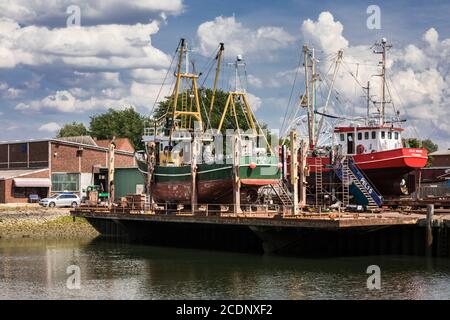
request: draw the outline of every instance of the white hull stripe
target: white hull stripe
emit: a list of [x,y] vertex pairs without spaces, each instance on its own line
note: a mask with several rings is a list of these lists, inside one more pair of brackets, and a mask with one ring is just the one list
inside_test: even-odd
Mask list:
[[355,162],[357,165],[369,163],[378,162],[393,160],[398,159],[406,158],[421,159],[427,159],[427,157],[423,157],[409,156],[400,156],[396,157],[380,159],[373,160],[360,162],[355,161]]

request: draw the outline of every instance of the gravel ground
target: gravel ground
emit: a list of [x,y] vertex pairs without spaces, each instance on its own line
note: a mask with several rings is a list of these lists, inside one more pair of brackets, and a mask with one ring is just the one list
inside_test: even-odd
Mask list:
[[0,205],[0,239],[21,238],[52,239],[92,238],[97,236],[98,232],[83,218],[76,218],[75,223],[70,215],[70,209],[59,208],[53,209],[44,208],[34,205],[19,205],[15,206],[7,205]]

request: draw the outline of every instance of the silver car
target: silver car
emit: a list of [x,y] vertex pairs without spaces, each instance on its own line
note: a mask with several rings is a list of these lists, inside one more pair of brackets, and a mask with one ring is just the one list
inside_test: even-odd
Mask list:
[[41,199],[39,202],[40,205],[46,207],[72,207],[74,208],[80,205],[81,201],[77,194],[71,193],[62,193],[60,194],[56,194],[48,198]]

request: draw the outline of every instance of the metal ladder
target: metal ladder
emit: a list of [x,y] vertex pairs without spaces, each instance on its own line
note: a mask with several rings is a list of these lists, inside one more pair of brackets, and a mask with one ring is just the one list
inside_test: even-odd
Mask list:
[[315,160],[315,191],[316,189],[315,196],[315,202],[316,206],[320,206],[322,203],[323,183],[323,167],[322,158],[320,157],[316,157]]
[[348,160],[346,157],[342,159],[342,203],[343,207],[347,207],[349,204],[349,188],[350,180],[349,173]]
[[[187,90],[183,90],[181,95],[181,108],[182,112],[187,112],[188,100],[188,90],[186,89]],[[183,116],[181,123],[182,128],[186,128],[187,124],[187,117],[185,116]]]
[[355,176],[351,170],[347,167],[349,175],[350,176],[351,176],[353,184],[355,184],[358,188],[363,194],[367,200],[368,202],[368,206],[371,207],[378,207],[374,200],[372,198],[370,194],[369,194],[361,183]]
[[281,181],[280,181],[276,184],[271,185],[272,188],[282,204],[287,206],[288,205],[292,205],[293,203],[291,194],[286,185]]

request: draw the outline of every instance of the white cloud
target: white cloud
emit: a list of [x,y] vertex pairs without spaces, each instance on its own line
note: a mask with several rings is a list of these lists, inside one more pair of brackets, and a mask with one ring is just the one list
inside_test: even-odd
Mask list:
[[93,96],[86,99],[78,99],[70,92],[66,90],[60,90],[62,91],[57,91],[53,94],[47,96],[40,100],[34,100],[27,103],[20,103],[16,105],[15,109],[22,112],[33,111],[50,110],[65,113],[82,113],[87,111],[100,110],[105,110],[109,108],[120,109],[124,108],[130,105],[129,102],[126,98],[117,97],[111,98],[106,95],[98,97]]
[[288,46],[294,42],[295,38],[280,27],[266,26],[261,27],[254,31],[246,27],[241,23],[236,21],[235,17],[226,17],[220,16],[211,21],[204,22],[197,28],[197,35],[199,42],[199,48],[201,53],[208,56],[212,54],[219,44],[221,42],[225,43],[226,54],[232,55],[257,53],[263,55]]
[[262,88],[263,86],[263,81],[259,78],[251,74],[249,74],[247,78],[249,86],[256,88]]
[[69,15],[65,12],[69,6],[76,5],[80,7],[81,19],[94,19],[113,20],[119,15],[130,15],[138,13],[159,13],[164,16],[167,14],[179,14],[183,9],[182,0],[130,0],[126,1],[114,0],[54,0],[50,1],[46,0],[2,0],[0,3],[0,17],[2,16],[11,18],[22,23],[30,23],[39,22],[41,23],[53,18],[57,18],[64,22]]
[[45,124],[44,124],[40,126],[38,130],[40,131],[49,132],[55,132],[61,129],[61,127],[58,123],[54,122],[50,122]]
[[100,25],[88,27],[77,27],[49,29],[45,27],[30,26],[22,27],[16,22],[7,18],[0,18],[0,68],[13,68],[19,64],[30,65],[62,64],[81,68],[100,69],[107,69],[111,70],[118,69],[143,68],[147,67],[160,68],[168,65],[169,59],[166,54],[151,45],[150,35],[157,33],[159,29],[158,22],[154,22],[146,24],[124,25]]
[[438,33],[435,28],[430,28],[423,36],[423,40],[427,42],[430,46],[434,48],[438,43],[439,36]]
[[307,43],[311,42],[312,45],[317,46],[326,53],[335,52],[340,49],[345,49],[348,45],[348,41],[342,36],[343,26],[339,21],[334,21],[333,15],[329,12],[321,12],[316,22],[309,19],[305,20],[302,25],[301,29],[304,39]]
[[[448,64],[448,58],[450,51],[450,39],[439,40],[439,35],[436,29],[430,28],[422,37],[423,43],[417,44],[409,44],[402,48],[394,47],[388,53],[387,66],[388,84],[394,103],[415,126],[421,137],[431,137],[441,143],[441,147],[449,146],[450,134],[450,78]],[[369,44],[362,46],[351,46],[343,34],[343,25],[328,12],[322,12],[316,21],[308,20],[304,21],[301,28],[305,41],[326,54],[336,53],[340,49],[344,49],[344,60],[335,84],[341,103],[340,108],[331,106],[332,112],[338,113],[345,113],[351,116],[364,115],[365,109],[361,96],[363,92],[353,78],[356,77],[360,83],[364,85],[370,80],[374,100],[380,101],[380,78],[372,76],[379,73],[378,63],[381,57],[373,54]],[[318,64],[323,75],[334,61],[325,59]],[[391,116],[394,112],[389,104],[387,111]]]
[[23,92],[23,90],[15,88],[9,86],[6,82],[0,81],[0,97],[4,99],[15,99],[19,97]]
[[262,99],[250,93],[247,93],[248,102],[253,112],[255,112],[261,107],[262,103]]

